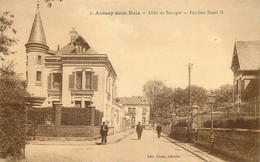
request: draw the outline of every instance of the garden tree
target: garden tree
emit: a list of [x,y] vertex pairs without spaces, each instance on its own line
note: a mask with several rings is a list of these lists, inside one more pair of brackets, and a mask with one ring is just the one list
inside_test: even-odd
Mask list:
[[[180,88],[178,88],[174,89],[174,105],[175,111],[177,116],[186,116],[188,111],[189,105],[189,100],[188,87],[184,89]],[[192,85],[191,88],[191,102],[192,106],[196,105],[200,107],[200,109],[202,109],[204,108],[207,101],[207,91],[205,88],[194,85]]]
[[[191,100],[192,106],[196,105],[203,109],[204,107],[207,102],[207,90],[204,88],[199,86],[193,85],[191,87]],[[187,93],[188,91],[188,86],[186,89]],[[188,95],[187,96],[188,98]]]
[[223,85],[219,88],[215,90],[214,91],[216,95],[216,105],[217,107],[221,107],[230,106],[233,102],[233,86],[229,84],[224,84],[226,85]]
[[4,157],[9,156],[15,157],[21,155],[21,149],[25,147],[25,135],[26,103],[26,97],[28,94],[26,91],[26,83],[20,79],[20,76],[14,72],[13,68],[14,66],[13,61],[8,63],[4,64],[0,67],[0,157]]
[[173,112],[172,110],[174,101],[173,98],[174,100],[173,96],[173,92],[172,88],[164,86],[162,89],[161,93],[158,95],[157,100],[155,104],[155,107],[159,108],[158,109],[156,112],[156,116],[159,116],[165,118],[169,118]]
[[162,92],[164,86],[165,88],[165,84],[162,81],[158,80],[150,80],[146,82],[143,86],[143,92],[145,96],[149,101],[150,105],[150,115],[152,119],[154,116],[154,112],[159,108],[157,107],[156,106],[158,97]]
[[12,29],[14,15],[13,15],[8,11],[3,11],[5,12],[1,13],[0,22],[0,58],[3,62],[5,56],[7,56],[16,52],[11,50],[10,51],[10,46],[11,47],[16,44],[18,40],[14,38],[10,37],[10,35],[15,34],[16,34],[16,31],[13,27]]

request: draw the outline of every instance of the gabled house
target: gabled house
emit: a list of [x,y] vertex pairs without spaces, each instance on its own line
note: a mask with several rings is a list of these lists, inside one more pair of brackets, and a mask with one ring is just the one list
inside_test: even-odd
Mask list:
[[26,75],[28,87],[27,88],[31,96],[31,102],[33,107],[47,107],[52,106],[56,103],[62,103],[62,107],[76,107],[83,108],[91,106],[95,106],[96,110],[103,112],[103,121],[111,122],[115,117],[110,115],[115,108],[116,86],[117,75],[107,55],[105,54],[101,54],[92,49],[86,40],[73,29],[70,33],[71,40],[69,40],[67,45],[56,50],[50,50],[47,43],[39,11],[37,10],[33,23],[29,39],[25,46],[26,48],[27,59],[26,66]]
[[239,102],[243,102],[253,98],[255,97],[259,97],[259,91],[260,85],[259,81],[260,65],[260,42],[258,41],[236,41],[234,47],[232,62],[231,67],[232,70],[234,75],[233,78],[233,86],[234,84],[233,95],[234,101],[235,103]]

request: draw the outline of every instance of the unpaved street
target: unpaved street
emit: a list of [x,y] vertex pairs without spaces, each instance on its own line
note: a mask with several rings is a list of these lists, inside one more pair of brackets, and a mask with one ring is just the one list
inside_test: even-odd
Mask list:
[[134,133],[128,136],[124,139],[114,144],[102,145],[69,145],[70,141],[64,143],[68,144],[68,145],[27,145],[26,150],[26,156],[28,161],[33,162],[65,162],[69,161],[84,162],[144,162],[156,162],[161,161],[165,162],[180,161],[186,162],[187,161],[203,161],[203,160],[174,144],[163,138],[158,139],[155,132],[151,130],[144,130],[141,140],[137,140],[137,135]]

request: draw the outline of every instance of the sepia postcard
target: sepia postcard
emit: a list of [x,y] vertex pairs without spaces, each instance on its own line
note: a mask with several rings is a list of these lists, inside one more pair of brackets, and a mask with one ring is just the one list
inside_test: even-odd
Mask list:
[[[260,83],[259,79],[260,71],[260,4],[258,0],[105,0],[0,0],[1,43],[0,54],[0,90],[0,126],[1,137],[0,161],[57,162],[127,162],[218,161],[259,161],[260,121],[259,105]],[[11,61],[13,69],[8,68]]]

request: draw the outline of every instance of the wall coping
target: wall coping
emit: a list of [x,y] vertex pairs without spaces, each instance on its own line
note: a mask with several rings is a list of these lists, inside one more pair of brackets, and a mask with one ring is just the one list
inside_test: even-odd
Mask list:
[[[235,129],[223,128],[215,128],[212,130],[223,131],[231,131],[246,132],[253,132],[260,133],[260,130],[246,129],[239,129],[233,128]],[[209,130],[212,128],[198,128],[198,130]]]
[[[213,130],[218,131],[231,131],[246,132],[251,132],[260,133],[260,130],[250,129],[244,129],[232,128],[234,129],[230,128],[213,128]],[[211,130],[211,128],[198,128],[198,130]],[[187,127],[173,127],[176,128],[183,128],[187,129]],[[193,128],[193,130],[196,130],[196,128]]]

